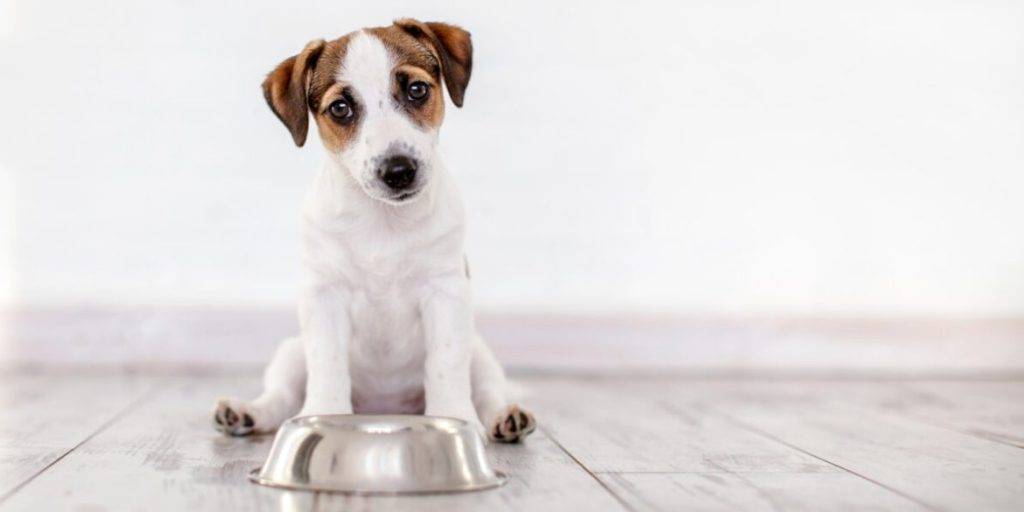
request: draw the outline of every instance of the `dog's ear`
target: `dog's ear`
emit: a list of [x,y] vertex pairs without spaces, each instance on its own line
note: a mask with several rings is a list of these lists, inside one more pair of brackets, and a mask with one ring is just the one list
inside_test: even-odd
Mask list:
[[272,110],[289,130],[296,145],[302,147],[306,139],[308,130],[308,115],[307,97],[312,73],[318,59],[326,43],[321,39],[309,42],[300,53],[287,59],[280,64],[267,76],[262,85],[265,99]]
[[457,107],[461,107],[472,69],[472,46],[470,33],[457,26],[439,22],[421,22],[414,19],[406,18],[394,21],[399,28],[431,47],[440,59],[444,81],[452,101]]

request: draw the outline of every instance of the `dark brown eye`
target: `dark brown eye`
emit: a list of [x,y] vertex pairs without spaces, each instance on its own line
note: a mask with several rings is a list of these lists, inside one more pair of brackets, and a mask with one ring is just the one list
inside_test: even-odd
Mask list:
[[333,102],[329,105],[329,112],[332,117],[341,120],[345,120],[351,118],[353,114],[353,110],[347,101],[338,99]]
[[413,101],[422,101],[427,97],[429,90],[429,86],[427,83],[420,81],[410,83],[407,89],[408,98]]

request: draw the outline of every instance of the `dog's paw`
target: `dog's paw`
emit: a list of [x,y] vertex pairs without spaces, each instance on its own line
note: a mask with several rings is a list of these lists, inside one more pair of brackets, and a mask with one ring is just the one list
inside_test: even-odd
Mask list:
[[218,400],[215,407],[213,419],[215,429],[228,435],[235,436],[244,436],[252,434],[255,430],[256,424],[255,418],[250,408],[245,402],[236,399],[225,398]]
[[519,442],[535,430],[537,423],[532,414],[519,406],[514,404],[509,406],[496,418],[489,431],[490,438],[495,441],[507,443],[515,443]]

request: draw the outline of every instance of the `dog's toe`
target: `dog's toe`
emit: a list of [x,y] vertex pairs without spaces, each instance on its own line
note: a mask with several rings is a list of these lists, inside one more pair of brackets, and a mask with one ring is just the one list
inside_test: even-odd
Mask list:
[[244,403],[236,400],[228,399],[222,399],[217,402],[213,416],[214,428],[228,435],[237,436],[243,436],[251,434],[254,430],[256,421],[253,416]]
[[512,443],[519,442],[535,430],[536,426],[536,422],[532,414],[517,405],[509,405],[496,419],[489,432],[491,439],[499,442]]

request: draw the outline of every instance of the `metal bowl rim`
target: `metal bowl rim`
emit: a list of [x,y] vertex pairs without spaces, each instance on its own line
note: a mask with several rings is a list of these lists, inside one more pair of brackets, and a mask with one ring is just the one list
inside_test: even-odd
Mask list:
[[[318,415],[299,416],[288,419],[278,430],[280,432],[288,426],[301,427],[317,427],[329,430],[335,430],[343,432],[351,432],[361,434],[368,434],[368,432],[347,428],[343,421],[341,425],[333,425],[327,422],[321,423],[315,423],[317,419],[340,418],[356,419],[350,425],[357,425],[363,422],[383,422],[392,421],[396,419],[409,420],[415,419],[414,424],[432,426],[432,420],[442,420],[449,423],[451,427],[462,431],[470,426],[467,421],[452,417],[444,416],[387,414],[380,415],[374,414],[320,414]],[[401,431],[382,433],[374,433],[370,435],[380,435],[385,434],[389,435],[404,433]]]
[[494,470],[495,480],[490,482],[457,488],[429,490],[413,490],[397,491],[375,490],[345,489],[335,489],[278,482],[258,476],[263,468],[258,467],[251,470],[248,475],[248,479],[256,484],[274,488],[313,492],[322,492],[334,494],[368,496],[454,494],[491,489],[503,486],[508,480],[507,475],[500,471]]

